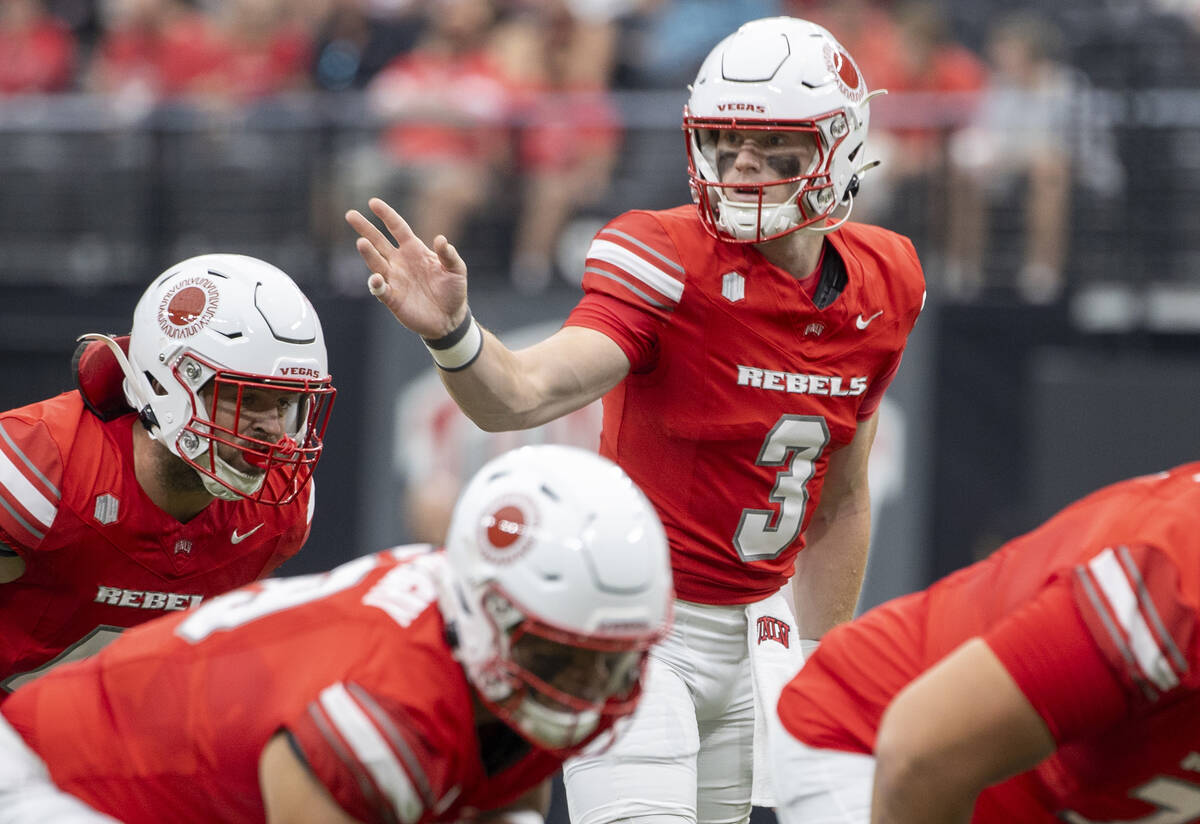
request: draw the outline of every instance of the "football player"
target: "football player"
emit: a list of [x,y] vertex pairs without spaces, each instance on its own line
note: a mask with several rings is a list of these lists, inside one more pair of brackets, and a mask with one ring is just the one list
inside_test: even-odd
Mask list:
[[[601,452],[623,466],[653,501],[669,535],[678,601],[674,632],[653,654],[645,701],[617,746],[568,764],[565,774],[572,819],[590,824],[658,816],[710,822],[739,822],[750,816],[753,752],[765,760],[762,743],[779,690],[799,666],[800,640],[814,641],[853,613],[864,572],[870,532],[867,468],[881,397],[893,378],[924,299],[923,275],[911,241],[884,229],[846,221],[864,171],[870,92],[854,61],[827,30],[800,19],[772,18],[749,22],[716,45],[698,72],[683,118],[694,206],[620,214],[594,237],[587,256],[583,297],[559,332],[532,346],[513,352],[475,321],[467,305],[467,266],[444,235],[427,247],[384,201],[369,202],[391,238],[356,210],[346,214],[369,272],[368,288],[404,326],[424,337],[448,389],[466,413],[485,431],[533,427],[604,397]],[[796,617],[781,590],[793,579]],[[768,787],[758,781],[758,802],[770,805]]]
[[989,558],[945,578],[924,591],[891,601],[831,633],[783,693],[777,709],[789,734],[773,741],[781,819],[787,824],[819,821],[831,824],[936,824],[943,822],[1047,824],[1109,822],[1192,822],[1200,817],[1200,462],[1109,486],[1069,506],[1039,528],[1008,543]]
[[93,653],[123,630],[154,617],[187,608],[266,575],[299,550],[309,533],[315,498],[311,476],[323,448],[322,439],[334,394],[321,327],[311,303],[284,271],[253,257],[217,254],[191,258],[167,269],[150,284],[136,305],[129,336],[85,335],[76,354],[77,390],[0,414],[0,633],[0,696],[59,663]]
[[444,551],[416,544],[360,558],[322,575],[264,581],[130,632],[91,659],[61,668],[12,694],[2,708],[0,754],[0,823],[29,824],[64,820],[107,821],[106,814],[128,823],[239,821],[336,824],[351,821],[412,824],[480,818],[528,797],[578,748],[611,737],[613,721],[631,712],[638,697],[646,650],[665,632],[671,618],[672,586],[666,538],[653,508],[624,472],[604,458],[574,447],[530,445],[489,461],[470,481],[456,506]]

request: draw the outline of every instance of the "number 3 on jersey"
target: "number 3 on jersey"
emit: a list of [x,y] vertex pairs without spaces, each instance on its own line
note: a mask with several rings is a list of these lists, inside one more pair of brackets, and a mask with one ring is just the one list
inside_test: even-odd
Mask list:
[[767,434],[756,462],[758,466],[785,467],[777,476],[769,497],[770,501],[778,504],[778,510],[748,508],[743,510],[733,540],[734,546],[742,560],[749,562],[775,558],[796,540],[803,524],[809,496],[807,486],[815,471],[815,464],[830,441],[829,429],[823,417],[785,414],[781,417]]

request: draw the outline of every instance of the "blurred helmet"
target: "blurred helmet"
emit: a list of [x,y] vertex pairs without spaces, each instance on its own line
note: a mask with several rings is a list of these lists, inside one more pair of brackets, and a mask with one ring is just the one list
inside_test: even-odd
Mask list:
[[196,256],[170,267],[149,286],[135,307],[127,360],[115,351],[125,373],[124,393],[152,436],[199,472],[209,493],[227,500],[244,498],[279,505],[293,499],[309,480],[323,448],[322,439],[335,392],[327,368],[327,356],[321,327],[314,308],[289,276],[276,267],[252,257],[228,254]]
[[[778,17],[749,21],[710,51],[692,85],[683,120],[688,155],[690,186],[703,223],[714,236],[737,242],[763,242],[803,228],[829,232],[826,220],[843,202],[852,203],[862,172],[871,165],[864,162],[864,145],[868,126],[870,97],[864,80],[851,56],[825,28],[798,18]],[[718,129],[804,133],[812,135],[816,145],[811,164],[797,174],[755,184],[738,183],[722,184],[718,169],[717,146]],[[794,190],[781,202],[767,202],[764,189],[783,184]],[[729,196],[734,187],[741,192],[757,189],[757,199],[735,200]]]
[[444,610],[456,645],[456,655],[487,707],[537,747],[554,750],[575,747],[594,733],[604,718],[630,714],[639,693],[646,652],[669,628],[673,590],[666,536],[652,505],[619,466],[592,452],[568,446],[541,445],[521,447],[488,462],[471,480],[458,500],[447,536],[446,553],[454,572],[451,595]]

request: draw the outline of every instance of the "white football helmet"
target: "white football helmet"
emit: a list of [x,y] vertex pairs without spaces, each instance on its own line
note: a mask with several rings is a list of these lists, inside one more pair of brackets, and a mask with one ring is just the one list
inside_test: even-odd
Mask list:
[[[756,243],[780,237],[802,228],[829,232],[842,222],[828,226],[826,220],[842,203],[852,204],[862,173],[873,165],[863,161],[869,116],[869,99],[880,92],[871,93],[851,56],[825,28],[798,18],[776,17],[749,21],[719,43],[706,57],[690,90],[683,121],[688,155],[690,185],[701,219],[712,235],[735,242]],[[719,129],[803,132],[812,135],[817,146],[810,166],[799,173],[753,185],[721,182],[716,146]],[[781,202],[767,202],[764,193],[769,186],[791,185],[795,192]],[[729,189],[758,191],[757,201],[730,199]]]
[[455,575],[442,607],[463,668],[488,708],[538,748],[558,750],[577,746],[594,733],[604,717],[619,717],[631,713],[639,693],[646,652],[669,628],[673,590],[666,535],[651,504],[619,466],[592,452],[568,446],[542,445],[521,447],[491,460],[476,473],[458,500],[447,535],[446,553]]
[[[323,448],[322,439],[335,393],[327,367],[327,355],[320,322],[310,302],[288,275],[269,263],[244,255],[210,254],[191,258],[166,269],[144,292],[134,311],[127,359],[110,337],[89,335],[106,341],[124,370],[124,394],[151,435],[196,470],[210,493],[227,500],[246,498],[271,505],[290,502],[308,483]],[[241,454],[244,467],[233,466],[227,456]],[[228,446],[226,458],[217,453]]]

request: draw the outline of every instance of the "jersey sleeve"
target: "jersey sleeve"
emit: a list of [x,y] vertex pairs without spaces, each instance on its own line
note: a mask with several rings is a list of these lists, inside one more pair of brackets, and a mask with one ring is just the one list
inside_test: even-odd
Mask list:
[[337,803],[350,815],[361,821],[383,824],[413,824],[431,818],[451,788],[452,769],[448,758],[439,756],[421,719],[398,704],[380,699],[358,684],[339,682],[325,688],[302,716],[285,726],[316,779],[325,786]]
[[1181,594],[1179,570],[1168,555],[1150,547],[1108,547],[1054,581],[1038,598],[1010,616],[984,637],[1059,742],[1104,729],[1118,720],[1152,710],[1165,696],[1196,689],[1195,669],[1197,608]]
[[55,521],[60,503],[64,462],[59,446],[43,422],[32,423],[12,416],[0,416],[0,531],[9,537],[4,543],[17,553],[38,548]]
[[1107,547],[1074,570],[1075,599],[1093,637],[1130,698],[1140,704],[1153,704],[1183,688],[1198,664],[1196,647],[1198,606],[1184,594],[1179,567],[1169,554],[1156,547],[1142,545]]
[[657,352],[658,329],[669,321],[671,313],[682,298],[686,277],[681,257],[673,241],[656,218],[650,212],[628,212],[616,218],[597,233],[588,249],[583,282],[585,295],[564,324],[596,329],[609,337],[627,354],[634,372],[650,368]]
[[1032,601],[1006,618],[984,635],[984,639],[1026,698],[1046,724],[1056,742],[1060,744],[1092,731],[1105,728],[1128,713],[1128,700],[1078,609],[1070,581],[1064,577],[1045,589]]
[[889,365],[880,376],[871,382],[857,413],[857,419],[861,422],[873,416],[878,410],[884,395],[894,378],[899,368],[902,358],[903,350],[896,352]]
[[898,372],[909,337],[925,305],[927,294],[924,285],[924,274],[914,246],[908,238],[896,235],[895,239],[899,242],[900,254],[895,255],[893,259],[905,272],[901,280],[908,285],[899,291],[903,319],[901,325],[900,338],[894,355],[878,375],[871,382],[858,411],[858,420],[865,420],[875,414],[885,393]]

